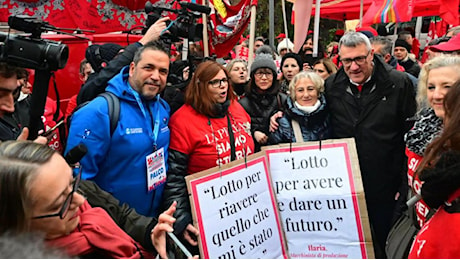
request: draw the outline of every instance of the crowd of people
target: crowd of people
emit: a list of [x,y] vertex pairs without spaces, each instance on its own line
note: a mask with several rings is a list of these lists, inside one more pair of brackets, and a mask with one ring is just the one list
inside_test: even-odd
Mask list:
[[[197,246],[200,233],[193,221],[185,177],[242,158],[259,151],[265,145],[344,138],[355,138],[376,258],[385,258],[385,246],[388,233],[401,212],[409,194],[418,194],[422,198],[416,205],[417,220],[421,230],[415,239],[409,258],[458,258],[460,254],[455,245],[460,233],[456,229],[444,230],[445,223],[456,224],[460,183],[458,178],[460,155],[458,135],[460,82],[460,31],[452,28],[446,36],[425,48],[426,59],[423,64],[411,34],[403,30],[395,41],[377,34],[372,28],[346,32],[338,30],[333,41],[313,55],[313,35],[309,33],[298,53],[294,53],[294,44],[283,34],[279,34],[276,52],[260,36],[255,39],[255,56],[252,65],[242,58],[206,59],[198,64],[172,63],[171,55],[158,40],[165,29],[168,18],[161,18],[151,26],[141,40],[124,48],[110,44],[88,46],[85,59],[80,64],[81,91],[73,97],[65,115],[68,128],[61,136],[64,145],[61,150],[50,144],[46,120],[40,133],[48,133],[34,141],[26,141],[31,92],[28,71],[0,62],[0,153],[0,193],[3,199],[0,208],[0,235],[15,236],[40,233],[35,238],[71,257],[149,258],[155,256],[180,258],[185,256],[165,233],[173,232],[197,258],[199,254]],[[69,163],[65,155],[82,143],[88,150],[78,163]],[[48,122],[61,117],[49,100]],[[442,240],[440,230],[450,239],[447,246]],[[99,94],[110,91],[113,101]],[[97,60],[94,54],[97,50],[104,60]]]

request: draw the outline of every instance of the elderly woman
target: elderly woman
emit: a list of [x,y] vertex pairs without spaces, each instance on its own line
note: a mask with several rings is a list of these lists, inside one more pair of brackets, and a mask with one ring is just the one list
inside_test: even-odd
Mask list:
[[[175,209],[175,203],[164,213],[160,215],[158,223],[156,219],[140,216],[133,210],[124,205],[120,207],[117,200],[107,193],[103,192],[95,184],[88,181],[81,181],[81,172],[73,178],[72,170],[61,155],[46,146],[28,141],[9,141],[0,144],[0,193],[3,198],[0,209],[0,233],[19,234],[29,232],[40,232],[44,234],[47,242],[50,246],[64,249],[71,257],[108,258],[130,258],[153,257],[155,253],[154,245],[162,257],[166,257],[165,240],[165,232],[171,232],[174,219],[172,215]],[[89,200],[79,193],[84,192]]]
[[303,63],[299,55],[291,52],[284,55],[281,60],[281,66],[280,64],[282,75],[281,73],[280,84],[280,91],[283,93],[289,94],[289,84],[296,74],[298,74],[303,68]]
[[228,71],[229,75],[229,80],[233,88],[233,90],[239,99],[243,97],[244,97],[245,90],[248,84],[248,68],[247,63],[245,60],[241,59],[233,59],[227,64],[226,69]]
[[205,61],[198,66],[186,90],[185,103],[171,118],[169,125],[171,132],[171,140],[169,150],[169,169],[163,197],[164,201],[163,205],[165,209],[172,201],[177,201],[177,210],[175,214],[177,220],[174,226],[174,232],[193,246],[197,245],[196,237],[199,231],[192,226],[191,209],[186,183],[184,177],[210,168],[228,163],[234,160],[243,158],[254,152],[254,143],[250,133],[250,118],[241,105],[237,102],[229,80],[229,74],[222,65],[213,61]]
[[294,77],[289,86],[290,90],[290,98],[287,99],[285,112],[278,122],[279,126],[277,130],[269,135],[269,143],[273,144],[293,142],[313,141],[330,138],[329,121],[329,115],[326,104],[326,100],[323,94],[324,90],[324,81],[320,76],[313,72],[301,72]]
[[337,72],[337,67],[331,60],[327,58],[325,58],[318,60],[313,66],[313,71],[317,73],[323,80],[325,80],[332,74]]
[[[408,183],[416,194],[420,194],[420,190],[422,183],[419,179],[414,178],[414,174],[423,157],[426,147],[440,134],[445,113],[443,105],[445,96],[453,84],[460,79],[460,57],[447,55],[442,55],[431,60],[424,64],[420,74],[420,80],[418,85],[417,100],[420,110],[418,113],[418,118],[415,122],[413,128],[409,130],[405,137],[406,141],[406,154],[408,158]],[[417,218],[421,227],[425,223],[429,210],[428,205],[422,200],[415,205]]]

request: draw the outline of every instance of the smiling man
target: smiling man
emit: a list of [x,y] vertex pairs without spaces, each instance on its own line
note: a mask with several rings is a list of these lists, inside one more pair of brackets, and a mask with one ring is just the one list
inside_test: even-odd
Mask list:
[[112,93],[118,98],[120,105],[120,115],[115,130],[111,133],[108,105],[105,98],[98,97],[74,113],[70,127],[66,153],[81,142],[88,147],[88,153],[80,162],[83,167],[82,178],[95,181],[100,187],[113,195],[123,203],[127,203],[141,214],[148,216],[157,216],[166,176],[168,152],[170,133],[168,126],[170,110],[169,105],[159,96],[160,92],[164,90],[169,70],[169,55],[158,43],[148,43],[139,49],[130,65],[125,67],[114,77],[109,81],[106,91]]
[[374,53],[369,40],[364,34],[357,32],[351,32],[343,36],[339,43],[339,53],[343,66],[337,73],[330,76],[325,83],[327,103],[329,104],[333,138],[351,138],[355,139],[371,227],[373,231],[373,239],[376,252],[376,258],[385,258],[383,251],[387,235],[391,226],[391,222],[396,202],[395,197],[402,180],[405,165],[404,144],[404,133],[411,128],[405,121],[414,115],[416,107],[412,83],[404,73],[395,70]]

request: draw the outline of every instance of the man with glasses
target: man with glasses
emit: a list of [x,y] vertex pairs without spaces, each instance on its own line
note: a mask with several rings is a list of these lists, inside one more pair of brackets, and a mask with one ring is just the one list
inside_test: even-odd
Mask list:
[[395,70],[374,53],[369,40],[364,34],[357,32],[352,32],[344,35],[339,42],[339,53],[343,66],[336,74],[330,76],[325,83],[325,91],[330,110],[333,138],[355,138],[356,145],[367,204],[367,208],[373,236],[376,258],[385,258],[384,249],[386,238],[391,226],[398,190],[402,183],[406,165],[404,151],[404,135],[410,127],[406,120],[414,115],[416,107],[412,83],[404,73]]
[[116,76],[109,81],[106,91],[113,93],[119,101],[119,118],[116,122],[116,127],[112,128],[107,100],[103,97],[97,97],[88,104],[76,111],[73,115],[68,137],[66,153],[74,147],[82,143],[88,148],[88,152],[80,162],[83,167],[82,178],[95,181],[102,189],[110,193],[116,198],[134,208],[141,214],[147,216],[158,216],[158,210],[161,200],[166,177],[168,152],[170,133],[168,126],[170,115],[170,106],[159,96],[166,86],[166,82],[169,71],[169,55],[158,42],[150,42],[139,48],[129,66],[125,66]]

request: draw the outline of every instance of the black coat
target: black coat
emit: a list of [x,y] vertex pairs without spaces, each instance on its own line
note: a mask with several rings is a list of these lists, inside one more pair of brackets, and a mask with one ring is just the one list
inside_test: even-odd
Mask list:
[[77,98],[77,106],[85,102],[93,99],[101,93],[105,92],[105,89],[109,80],[119,73],[122,68],[130,64],[134,57],[135,52],[143,45],[137,42],[126,47],[123,52],[114,59],[109,62],[107,66],[98,73],[91,74],[86,83],[82,87],[79,92]]
[[[238,101],[250,116],[251,118],[251,133],[253,137],[255,131],[259,131],[264,133],[269,137],[269,126],[270,118],[275,112],[283,110],[283,106],[286,102],[287,97],[286,94],[280,93],[276,94],[266,93],[258,93],[254,90],[252,90],[245,95],[247,96]],[[254,138],[255,148],[255,152],[260,151],[260,145]]]
[[342,67],[338,72],[327,79],[325,85],[325,92],[330,111],[332,132],[333,138],[347,138],[354,137],[358,154],[366,198],[366,202],[387,202],[394,201],[394,197],[406,171],[406,164],[404,134],[410,129],[411,125],[407,123],[406,119],[412,117],[416,110],[416,106],[412,83],[404,73],[394,70],[380,58],[375,55],[374,62],[374,69],[371,80],[364,85],[362,93],[357,93],[356,87],[350,85],[349,79]]

